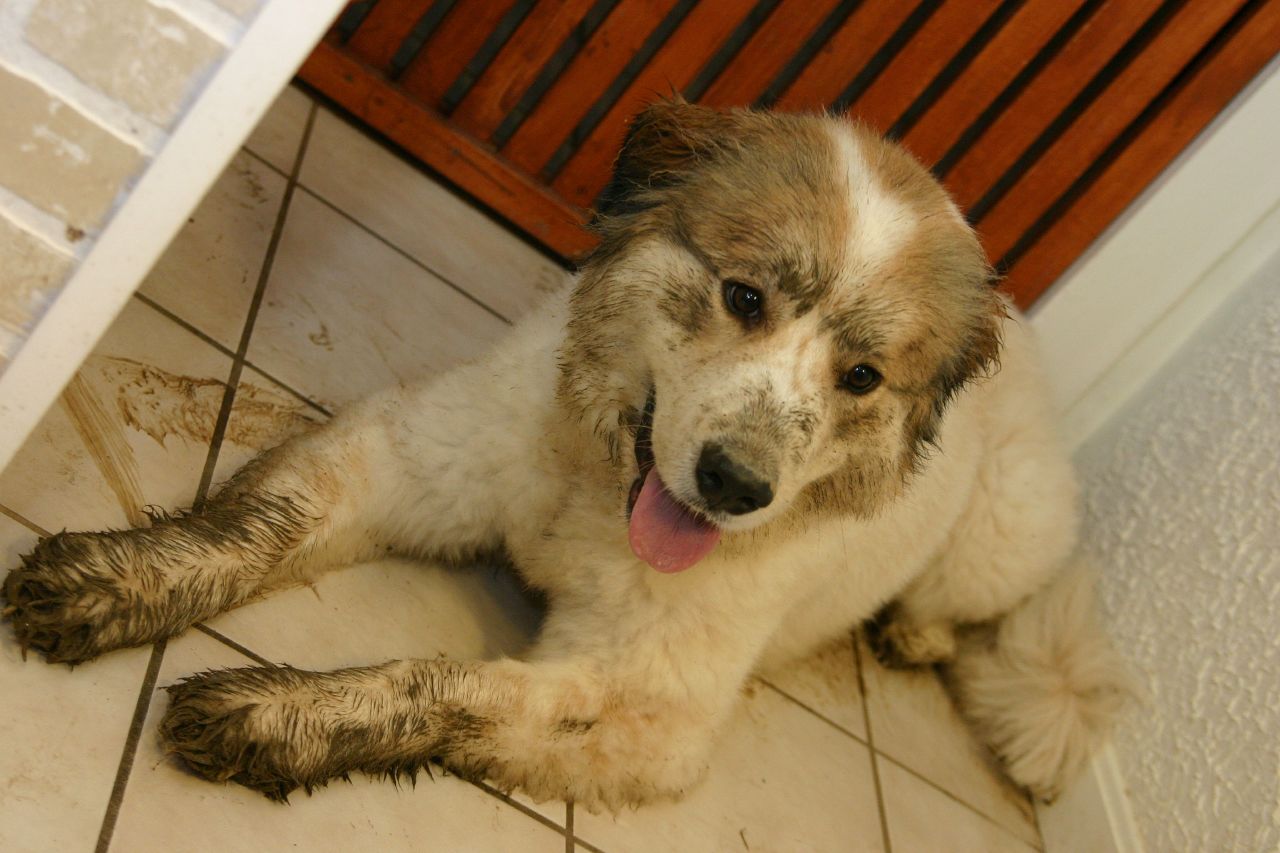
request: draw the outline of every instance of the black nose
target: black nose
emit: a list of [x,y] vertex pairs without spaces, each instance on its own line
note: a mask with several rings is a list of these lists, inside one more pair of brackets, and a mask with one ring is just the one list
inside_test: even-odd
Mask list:
[[749,469],[737,463],[727,456],[719,445],[707,443],[702,450],[696,468],[696,479],[700,493],[710,509],[723,511],[736,515],[746,514],[768,506],[773,498],[773,485]]

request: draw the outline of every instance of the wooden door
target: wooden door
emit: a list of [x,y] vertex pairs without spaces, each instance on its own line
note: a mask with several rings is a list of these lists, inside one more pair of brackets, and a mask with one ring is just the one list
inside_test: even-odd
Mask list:
[[716,107],[749,106],[847,113],[900,141],[942,178],[974,224],[1009,290],[1024,308],[1036,299],[1280,49],[1280,0],[579,0],[364,0],[351,4],[300,72],[303,80],[565,260],[591,248],[592,236],[581,227],[606,180],[630,116],[648,101],[671,91]]

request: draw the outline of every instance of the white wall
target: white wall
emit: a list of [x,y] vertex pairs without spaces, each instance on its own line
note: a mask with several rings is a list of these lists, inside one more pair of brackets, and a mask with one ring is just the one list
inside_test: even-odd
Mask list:
[[1274,62],[1061,280],[1031,315],[1047,350],[1068,440],[1077,447],[1086,493],[1085,545],[1104,569],[1102,592],[1110,628],[1148,685],[1152,700],[1123,723],[1114,746],[1061,802],[1040,812],[1048,850],[1272,850],[1280,847],[1280,661],[1276,640],[1280,632],[1280,349],[1280,66]]
[[1102,590],[1107,621],[1116,641],[1144,676],[1151,699],[1119,729],[1115,743],[1141,837],[1151,851],[1230,850],[1270,851],[1280,848],[1280,545],[1280,261],[1280,256],[1207,324],[1111,422],[1086,442],[1076,455],[1086,487],[1085,549],[1107,568]]

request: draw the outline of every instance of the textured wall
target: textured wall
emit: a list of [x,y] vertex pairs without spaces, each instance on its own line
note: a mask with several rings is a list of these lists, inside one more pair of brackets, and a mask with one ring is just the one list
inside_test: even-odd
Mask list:
[[1111,629],[1148,684],[1150,705],[1129,716],[1116,741],[1137,820],[1149,851],[1272,851],[1280,848],[1280,257],[1202,328],[1128,405],[1077,454],[1087,491],[1086,546],[1104,567],[1103,598]]
[[205,80],[237,40],[261,3],[256,0],[133,0],[0,0],[0,365],[15,352],[81,260],[136,179],[159,150]]

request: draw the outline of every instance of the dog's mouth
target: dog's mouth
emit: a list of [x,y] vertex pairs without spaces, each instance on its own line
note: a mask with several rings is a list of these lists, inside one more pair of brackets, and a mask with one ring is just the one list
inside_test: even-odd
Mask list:
[[656,392],[651,388],[641,422],[636,430],[635,449],[638,475],[631,487],[628,499],[629,542],[634,554],[659,572],[676,573],[689,568],[708,555],[715,547],[721,535],[719,528],[674,497],[667,488],[656,469],[652,443],[653,418],[656,405]]

